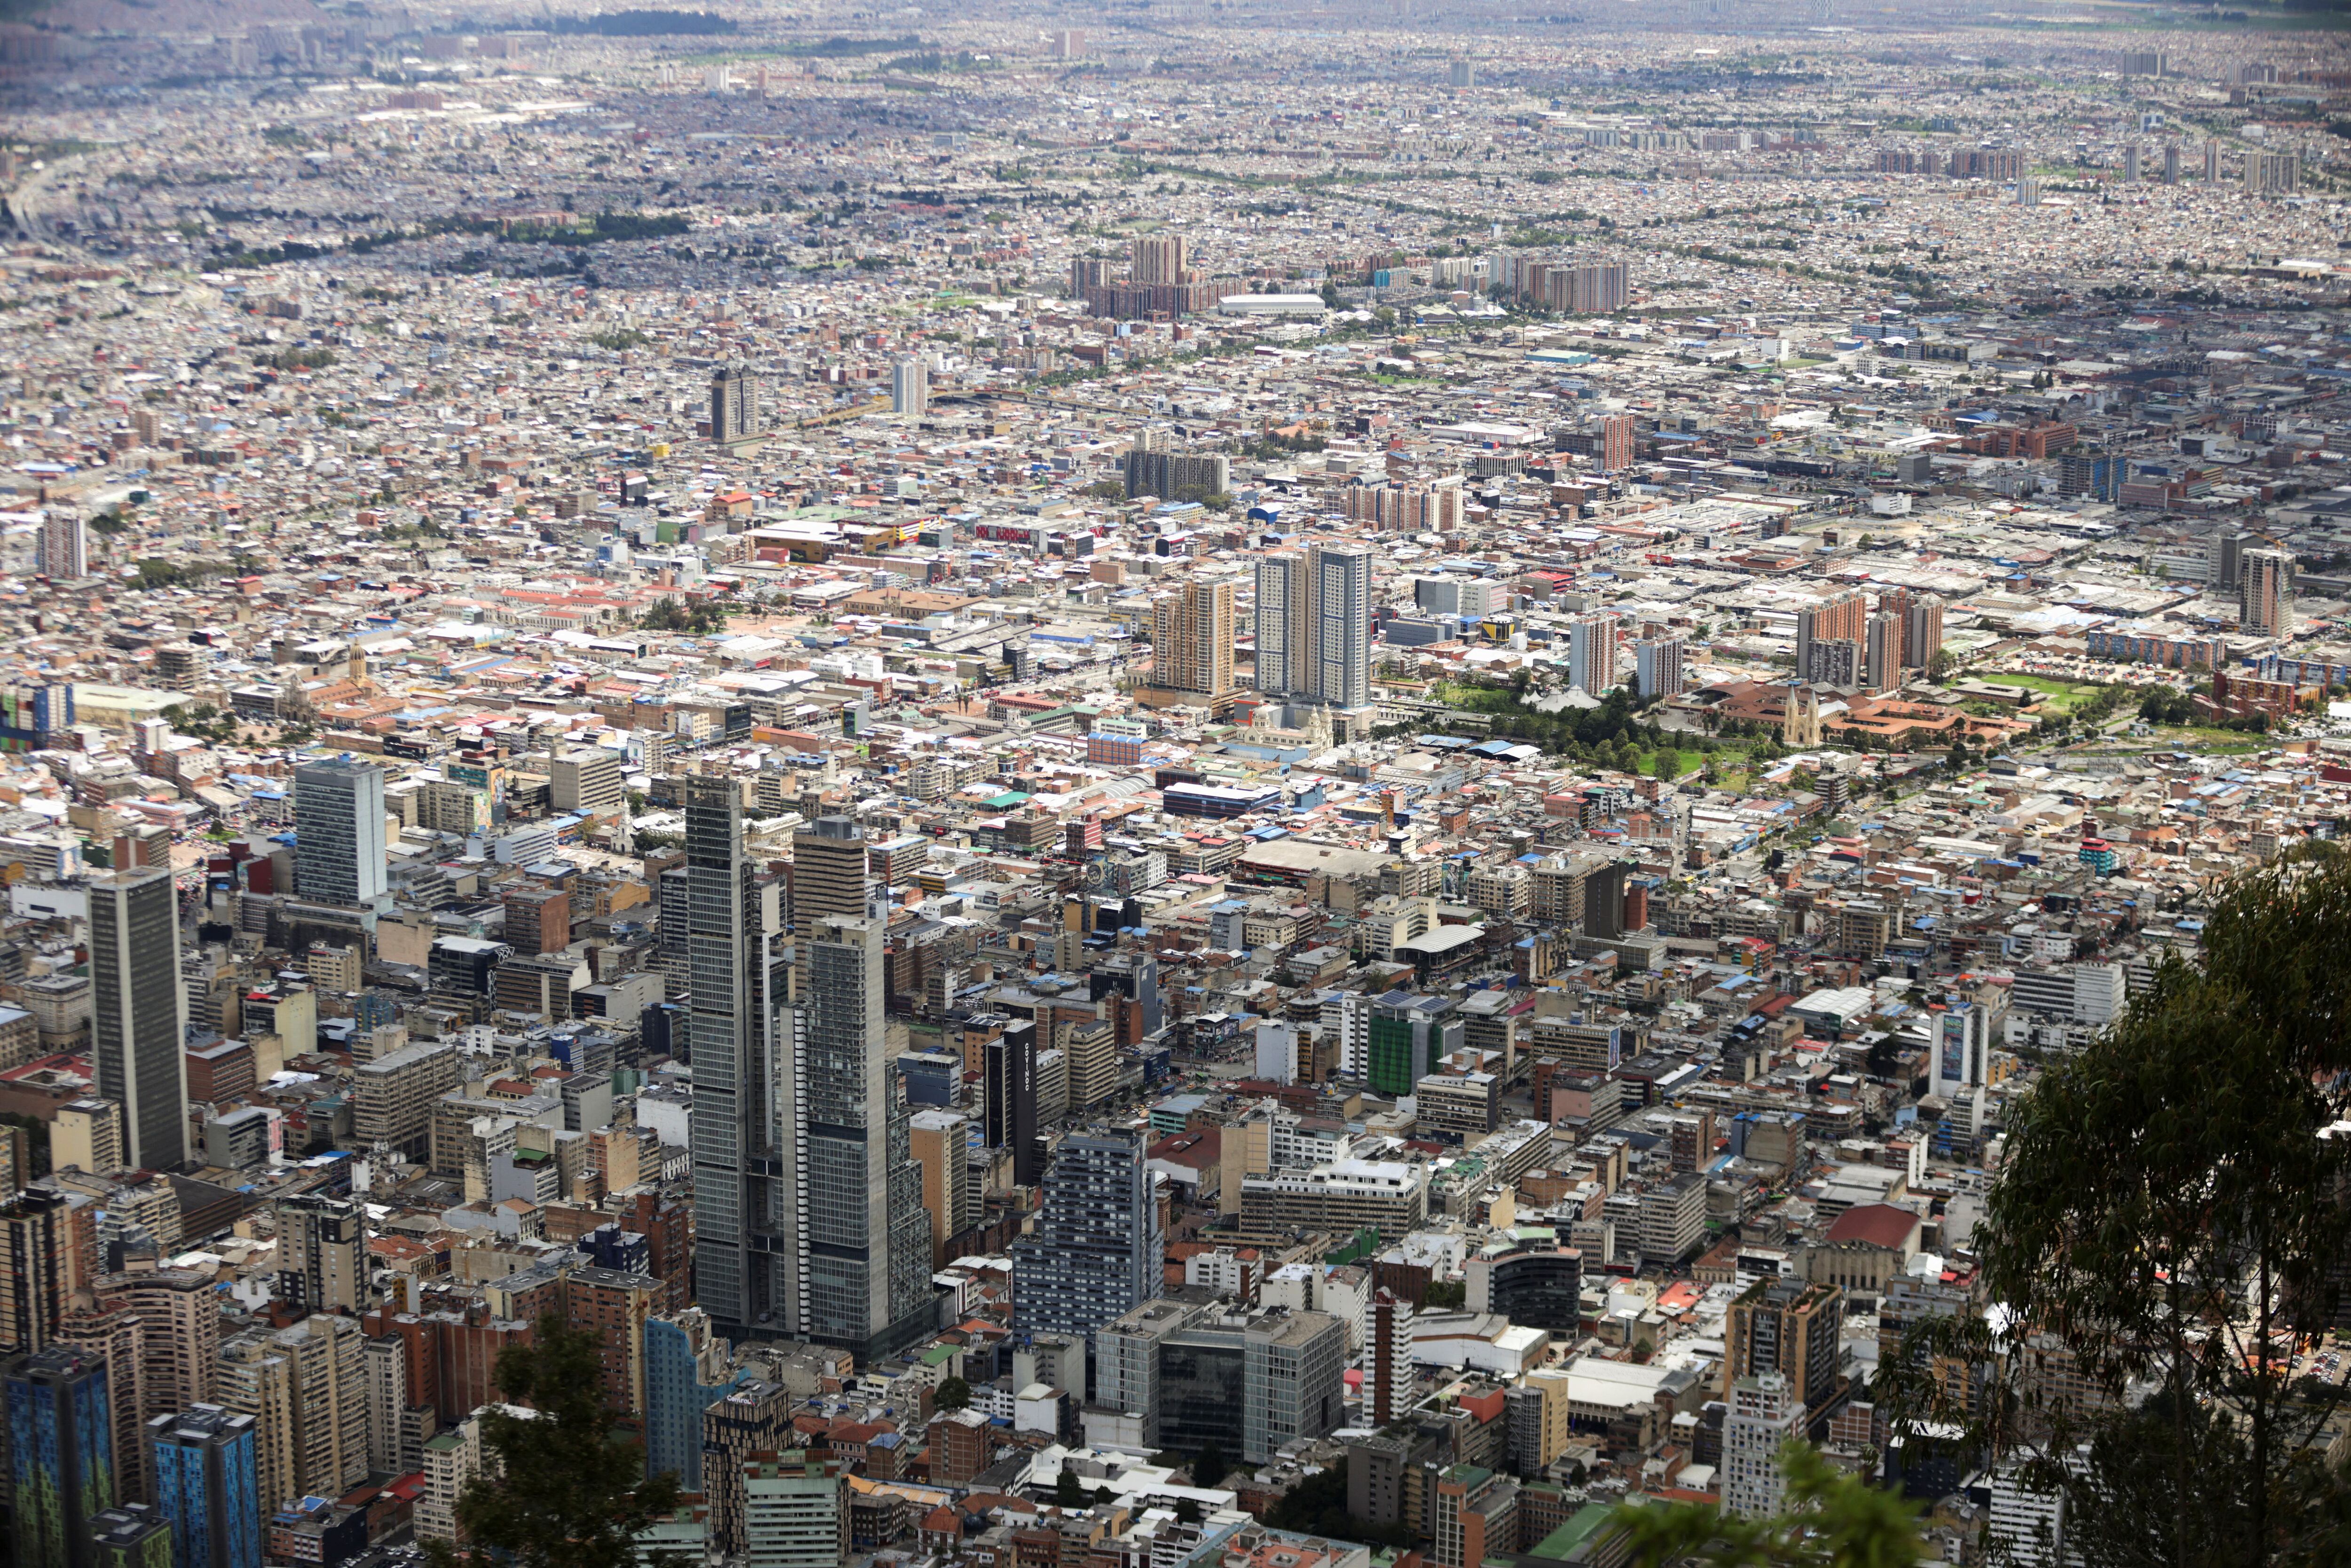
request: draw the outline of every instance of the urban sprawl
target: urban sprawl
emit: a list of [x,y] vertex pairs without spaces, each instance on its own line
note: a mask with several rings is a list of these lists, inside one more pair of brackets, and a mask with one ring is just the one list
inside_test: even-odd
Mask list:
[[[1990,1312],[1974,1244],[2018,1099],[2198,945],[2214,887],[2351,814],[2351,45],[2233,13],[2040,16],[1708,3],[1541,19],[1392,5],[531,12],[507,31],[463,8],[66,0],[0,27],[0,1442],[18,1568],[387,1568],[467,1541],[467,1487],[497,1477],[501,1354],[583,1330],[614,1428],[680,1495],[639,1537],[646,1561],[791,1568],[1617,1568],[1627,1500],[1778,1513],[1786,1438],[1917,1500],[1942,1562],[2068,1563],[2061,1512],[2000,1455],[1933,1445],[1893,1417],[1874,1378],[1922,1322]],[[2325,1333],[2285,1353],[2324,1383],[2344,1373]]]

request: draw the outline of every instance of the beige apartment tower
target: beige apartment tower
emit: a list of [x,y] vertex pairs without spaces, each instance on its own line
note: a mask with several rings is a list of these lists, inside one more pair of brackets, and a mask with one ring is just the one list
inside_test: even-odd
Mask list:
[[1153,671],[1150,683],[1139,695],[1146,706],[1192,706],[1220,713],[1237,695],[1234,679],[1234,586],[1228,582],[1210,583],[1186,582],[1178,592],[1155,605]]

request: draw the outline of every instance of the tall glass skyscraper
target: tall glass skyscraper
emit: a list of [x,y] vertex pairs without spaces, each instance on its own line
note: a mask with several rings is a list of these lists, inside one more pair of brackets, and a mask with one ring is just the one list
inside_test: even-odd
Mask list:
[[683,779],[685,874],[682,909],[664,898],[664,919],[683,913],[689,999],[684,1022],[694,1094],[690,1136],[695,1216],[695,1270],[698,1301],[722,1331],[737,1336],[760,1324],[773,1325],[784,1304],[780,1280],[788,1184],[768,999],[769,969],[752,863],[744,853],[740,790],[731,778],[694,776]]
[[853,1347],[862,1360],[877,1356],[922,1338],[931,1321],[929,1219],[922,1199],[921,1167],[912,1155],[908,1110],[902,1082],[884,1059],[884,921],[818,915],[799,935],[800,996],[791,1009],[790,1144],[798,1152],[792,1246],[788,1263],[794,1333],[817,1342]]
[[14,1360],[0,1377],[0,1396],[5,1396],[11,1476],[15,1497],[14,1562],[20,1568],[93,1568],[90,1515],[113,1506],[117,1500],[109,1384],[105,1358],[78,1347],[54,1346]]
[[387,886],[386,822],[383,768],[347,756],[297,767],[294,780],[298,886],[302,898],[347,905],[369,904],[384,896]]
[[92,879],[89,888],[94,1067],[99,1094],[122,1106],[125,1158],[133,1168],[177,1171],[188,1161],[185,1069],[186,996],[181,981],[178,905],[173,876],[167,868],[120,873]]
[[759,898],[743,847],[740,789],[732,779],[695,777],[684,780],[688,1040],[695,1093],[691,1133],[695,1199],[697,1299],[720,1331],[737,1337],[763,1331],[852,1347],[867,1359],[917,1339],[931,1323],[930,1236],[902,1085],[884,1058],[884,919],[872,909],[864,841],[848,819],[826,819],[795,841],[793,971],[768,956]]
[[174,1568],[261,1568],[265,1527],[260,1509],[255,1416],[201,1403],[180,1415],[159,1416],[148,1424],[149,1441],[156,1479],[156,1507],[171,1523]]
[[1040,1174],[1037,1145],[1036,1025],[1031,1019],[1014,1019],[1005,1025],[1000,1034],[984,1046],[984,1135],[987,1146],[1012,1150],[1015,1185],[1035,1186]]

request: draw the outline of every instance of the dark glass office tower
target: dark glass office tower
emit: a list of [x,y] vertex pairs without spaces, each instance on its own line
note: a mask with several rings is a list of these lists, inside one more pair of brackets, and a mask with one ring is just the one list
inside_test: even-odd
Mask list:
[[177,896],[171,872],[155,868],[93,878],[89,887],[94,1066],[98,1093],[122,1105],[126,1160],[135,1168],[177,1172],[188,1162],[185,1068],[186,998],[181,981]]
[[735,1334],[773,1321],[781,1304],[777,1263],[782,1241],[780,1187],[785,1169],[768,1018],[768,960],[752,864],[744,853],[739,787],[731,778],[695,776],[681,781],[685,821],[684,954],[690,996],[684,1019],[695,1092],[690,1135],[696,1228],[695,1263],[697,1300],[721,1331]]
[[988,1147],[1012,1149],[1015,1184],[1034,1186],[1042,1176],[1037,1122],[1037,1065],[1036,1026],[1031,1019],[1017,1019],[1007,1024],[1001,1035],[985,1044],[984,1136]]
[[797,944],[800,992],[789,1013],[793,1042],[787,1109],[796,1156],[789,1270],[793,1333],[820,1343],[848,1345],[869,1360],[920,1339],[932,1322],[929,1217],[923,1206],[920,1166],[913,1157],[904,1087],[884,1059],[884,921],[817,915],[801,930]]

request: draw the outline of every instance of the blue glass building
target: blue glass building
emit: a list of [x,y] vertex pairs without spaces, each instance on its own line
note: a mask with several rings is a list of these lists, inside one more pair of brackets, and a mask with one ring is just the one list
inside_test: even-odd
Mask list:
[[200,1403],[179,1416],[159,1416],[148,1424],[148,1439],[154,1462],[157,1509],[168,1521],[172,1532],[172,1568],[262,1568],[264,1532],[258,1490],[254,1416]]
[[93,1568],[90,1516],[114,1506],[116,1496],[106,1358],[82,1348],[58,1345],[14,1359],[0,1376],[0,1394],[4,1392],[15,1502],[14,1562],[20,1568]]
[[719,1381],[705,1381],[705,1357],[699,1345],[707,1343],[707,1330],[697,1310],[682,1322],[653,1317],[644,1325],[645,1412],[643,1427],[648,1477],[675,1472],[681,1490],[701,1492],[704,1411],[738,1384],[746,1375],[739,1371],[726,1374]]

